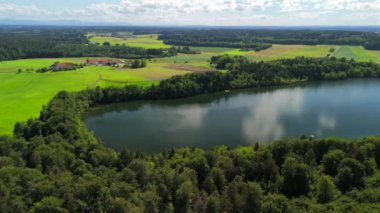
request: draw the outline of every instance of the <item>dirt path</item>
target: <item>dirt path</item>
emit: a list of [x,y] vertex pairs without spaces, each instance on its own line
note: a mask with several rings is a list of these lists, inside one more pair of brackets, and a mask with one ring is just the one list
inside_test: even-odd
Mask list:
[[88,86],[88,88],[95,88],[99,82],[103,80],[103,77],[99,72],[98,77],[98,78],[95,82]]

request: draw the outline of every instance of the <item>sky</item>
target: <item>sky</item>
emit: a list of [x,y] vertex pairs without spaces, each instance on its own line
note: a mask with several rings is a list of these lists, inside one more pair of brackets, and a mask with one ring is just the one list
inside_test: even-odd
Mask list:
[[129,25],[199,25],[222,26],[280,26],[329,25],[380,25],[380,0],[0,0],[0,20],[16,21],[21,20],[54,22],[63,21],[75,21],[89,23],[122,24]]

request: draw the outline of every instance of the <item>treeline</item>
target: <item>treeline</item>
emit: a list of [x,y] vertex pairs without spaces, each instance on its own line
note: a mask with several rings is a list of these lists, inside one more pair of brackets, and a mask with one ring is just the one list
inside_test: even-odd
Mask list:
[[[83,63],[79,64],[75,64],[69,63],[69,65],[60,67],[60,66],[56,64],[59,64],[59,62],[56,62],[56,63],[49,67],[45,67],[37,69],[36,72],[38,73],[55,72],[67,71],[71,71],[83,68],[87,65]],[[22,71],[23,70],[19,69],[18,73],[21,73]]]
[[169,49],[169,53],[170,52],[174,54],[180,53],[187,54],[193,54],[193,55],[197,54],[201,54],[201,51],[197,50],[194,50],[192,49],[188,46],[184,46],[182,47],[172,47]]
[[134,69],[143,68],[147,66],[147,62],[145,60],[141,60],[135,59],[137,60],[133,60],[131,64],[131,68]]
[[277,85],[283,82],[331,80],[342,80],[352,78],[380,78],[380,65],[372,62],[357,62],[352,59],[348,60],[345,58],[338,59],[334,57],[328,58],[310,58],[300,57],[293,59],[287,59],[269,62],[252,62],[241,56],[220,55],[220,56],[212,56],[210,63],[218,69],[226,69],[230,71],[230,75],[239,76],[242,84],[251,87],[266,85]]
[[271,47],[267,44],[292,44],[315,45],[321,44],[336,45],[361,45],[370,50],[380,50],[380,34],[373,32],[328,31],[306,30],[253,30],[223,29],[193,30],[165,31],[159,38],[168,44],[194,46],[214,46],[223,47],[248,48],[261,50],[260,48],[265,49]]
[[213,40],[205,40],[200,37],[197,36],[193,38],[171,38],[170,36],[166,35],[162,35],[158,38],[165,41],[164,42],[164,43],[170,45],[196,46],[203,47],[216,47],[235,48],[239,48],[246,51],[250,51],[253,50],[258,52],[259,51],[271,48],[272,46],[271,44],[258,42],[235,41]]
[[235,88],[266,86],[274,84],[284,84],[294,79],[313,80],[313,72],[349,72],[354,69],[370,68],[380,77],[379,65],[327,59],[320,60],[300,58],[264,63],[248,63],[239,70],[224,73],[216,72],[189,74],[162,81],[159,85],[146,88],[131,86],[120,88],[97,88],[75,93],[61,92],[42,110],[38,119],[31,119],[25,123],[17,123],[14,132],[15,138],[0,137],[0,209],[4,212],[201,212],[262,212],[266,213],[279,212],[375,212],[380,210],[380,138],[373,137],[355,141],[350,141],[334,138],[319,140],[311,140],[306,137],[295,140],[283,140],[267,145],[257,145],[232,149],[222,146],[209,150],[190,148],[174,149],[154,154],[135,152],[123,149],[119,152],[108,148],[97,141],[80,120],[81,114],[90,108],[102,104],[142,100],[181,98],[203,93]]
[[88,39],[84,36],[84,32],[77,30],[59,29],[55,30],[51,29],[29,30],[4,30],[0,30],[0,61],[7,60],[11,60],[29,58],[39,58],[78,57],[102,57],[125,58],[135,59],[161,57],[171,56],[171,53],[164,49],[147,49],[123,46],[101,46],[89,43]]

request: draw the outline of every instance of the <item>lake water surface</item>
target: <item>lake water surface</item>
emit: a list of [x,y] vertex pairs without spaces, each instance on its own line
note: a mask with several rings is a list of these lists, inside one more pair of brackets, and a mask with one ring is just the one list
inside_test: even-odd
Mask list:
[[132,150],[147,151],[159,151],[166,150],[172,147],[192,147],[211,148],[218,145],[226,145],[232,147],[243,145],[251,145],[258,142],[263,143],[287,137],[294,138],[303,135],[314,135],[318,138],[333,136],[349,138],[358,138],[370,135],[380,135],[380,80],[349,80],[336,82],[315,83],[299,86],[271,89],[257,89],[234,91],[230,93],[221,93],[204,95],[180,100],[135,102],[124,104],[110,105],[93,110],[85,115],[84,119],[88,128],[108,146],[118,149],[124,146]]

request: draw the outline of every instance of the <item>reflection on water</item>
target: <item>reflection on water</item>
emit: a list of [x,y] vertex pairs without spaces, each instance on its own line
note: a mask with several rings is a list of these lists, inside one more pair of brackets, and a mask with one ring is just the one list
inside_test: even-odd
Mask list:
[[189,129],[187,128],[196,129],[200,129],[202,126],[203,122],[203,118],[206,116],[208,109],[200,106],[199,105],[195,105],[190,107],[189,107],[174,109],[169,111],[165,111],[163,116],[166,117],[171,115],[172,114],[179,116],[178,122],[176,122],[170,123],[166,130],[169,132],[173,132],[177,131],[181,129]]
[[318,117],[318,123],[319,125],[317,131],[316,130],[317,136],[322,136],[324,132],[325,131],[327,130],[328,131],[330,130],[331,131],[335,129],[337,125],[337,122],[335,118],[331,116],[327,116],[326,114],[321,113]]
[[209,148],[222,144],[232,147],[240,145],[249,145],[258,142],[262,143],[287,137],[298,137],[304,134],[320,137],[337,136],[351,138],[356,138],[368,135],[380,135],[380,129],[380,80],[355,80],[351,81],[320,83],[285,88],[254,90],[243,90],[230,93],[221,93],[205,95],[180,100],[140,102],[106,106],[89,113],[84,119],[88,128],[108,145],[114,148],[125,146],[131,149],[145,151],[158,151],[168,149],[172,147],[182,147],[187,146]]
[[286,135],[286,131],[281,120],[281,116],[285,114],[290,115],[295,115],[299,114],[302,109],[303,101],[303,90],[299,88],[293,88],[295,89],[280,90],[265,93],[258,96],[255,102],[250,109],[250,113],[247,117],[243,119],[243,126],[242,130],[244,135],[249,143],[253,143],[265,141],[270,141],[279,139]]

